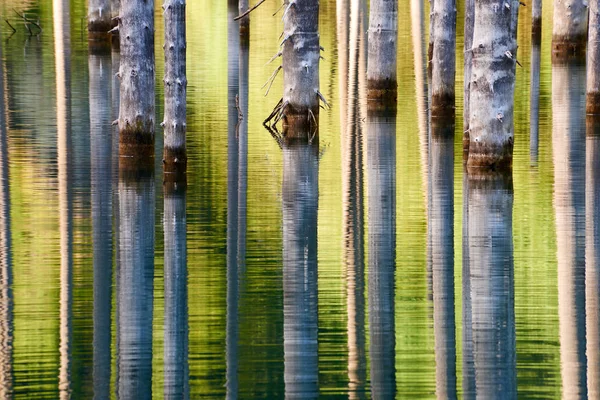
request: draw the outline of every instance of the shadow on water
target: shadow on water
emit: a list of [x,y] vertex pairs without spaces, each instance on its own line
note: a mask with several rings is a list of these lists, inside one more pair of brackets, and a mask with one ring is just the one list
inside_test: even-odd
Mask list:
[[368,229],[368,290],[370,345],[369,350],[371,370],[370,372],[372,396],[376,398],[393,398],[396,393],[395,364],[395,276],[396,228],[395,224],[396,212],[396,110],[388,111],[374,111],[369,108],[367,112],[367,138],[366,142],[367,162]]
[[[463,347],[473,361],[462,366],[473,369],[463,371],[465,378],[471,381],[463,387],[465,398],[498,399],[517,399],[515,318],[514,303],[514,260],[512,218],[514,193],[511,175],[491,174],[487,175],[467,175],[467,180],[468,212],[468,224],[463,241],[468,239],[468,277],[463,277],[463,285],[467,279],[470,296],[463,296],[463,308],[471,310],[470,320],[472,325],[463,327],[469,330],[469,334],[463,336],[463,341],[470,338],[470,342],[463,342]],[[465,284],[463,291],[468,290]]]
[[153,165],[146,169],[123,165],[123,158],[119,169],[118,192],[119,204],[117,261],[116,278],[116,346],[117,368],[116,391],[117,397],[125,399],[140,398],[150,398],[152,394],[152,358],[154,257],[155,243],[154,228],[155,186]]
[[[317,265],[317,215],[319,195],[318,177],[319,173],[319,151],[318,142],[309,143],[302,139],[285,140],[282,150],[283,156],[282,207],[283,243],[284,341],[284,374],[286,398],[297,399],[319,398],[318,370],[318,301],[317,280],[318,276]],[[284,137],[306,137],[304,133],[292,133],[284,131]]]
[[553,63],[552,68],[552,92],[553,124],[552,141],[554,172],[554,204],[556,219],[558,275],[558,303],[562,393],[564,398],[585,398],[587,394],[586,369],[586,340],[585,325],[586,321],[585,296],[585,170],[586,163],[585,92],[586,73],[585,63],[569,62],[567,63]]

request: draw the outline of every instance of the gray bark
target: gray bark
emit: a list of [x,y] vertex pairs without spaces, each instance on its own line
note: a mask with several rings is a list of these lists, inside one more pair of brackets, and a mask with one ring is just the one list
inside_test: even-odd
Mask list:
[[586,153],[585,146],[585,66],[577,62],[571,62],[566,64],[552,64],[552,141],[554,172],[554,204],[556,216],[558,275],[558,287],[560,350],[563,399],[586,398],[586,385],[585,280],[585,178]]
[[428,207],[428,244],[431,254],[431,267],[433,278],[433,301],[436,371],[436,397],[442,399],[456,399],[456,347],[454,301],[454,119],[450,121],[436,121],[432,120],[431,129],[430,185],[431,189],[430,203]]
[[586,112],[589,114],[600,114],[600,2],[597,0],[591,0],[589,3],[589,24],[587,58],[587,89]]
[[531,51],[530,82],[530,161],[531,165],[537,165],[538,155],[539,131],[539,108],[540,86],[540,63],[541,59],[540,48],[540,42],[533,41]]
[[116,356],[117,360],[116,383],[116,398],[133,399],[152,398],[152,361],[154,250],[155,191],[153,170],[140,172],[135,170],[129,170],[121,166],[118,187],[119,204],[118,235],[118,257],[116,271]]
[[589,399],[600,398],[600,273],[600,152],[600,140],[597,121],[587,126],[586,153],[586,235],[585,253],[586,321],[586,335],[588,366],[587,374],[588,394]]
[[456,56],[455,52],[456,42],[456,0],[436,0],[433,4],[433,8],[431,14],[431,34],[433,38],[430,42],[432,46],[431,51],[431,97],[431,112],[432,116],[449,115],[454,115],[455,87],[455,66]]
[[[249,14],[239,20],[240,35],[243,37],[249,37],[250,21],[250,16]],[[238,11],[240,15],[247,11],[249,8],[249,0],[239,0]]]
[[304,398],[317,398],[319,394],[318,377],[318,269],[317,262],[318,180],[318,145],[302,143],[295,143],[283,146],[283,183],[282,192],[283,202],[282,206],[283,220],[283,282],[284,304],[284,365],[285,397],[291,399]]
[[111,21],[112,17],[111,6],[108,0],[88,0],[88,31],[93,32],[97,32],[105,34],[111,29]]
[[164,399],[186,399],[190,398],[188,355],[188,316],[187,277],[186,198],[186,186],[179,184],[168,183],[165,185],[163,226],[164,232],[164,322]]
[[396,76],[397,62],[397,40],[398,4],[397,0],[373,0],[370,4],[370,8],[368,38],[368,59],[367,74],[368,96],[371,99],[381,99],[395,102],[397,93],[397,80]]
[[[111,19],[119,16],[121,5],[121,0],[110,0]],[[117,23],[117,21],[113,21],[113,24]]]
[[394,398],[396,393],[395,366],[395,280],[396,228],[395,224],[396,188],[396,118],[395,111],[389,115],[381,115],[376,112],[369,111],[367,119],[367,140],[366,144],[367,158],[368,233],[368,294],[370,335],[371,385],[373,398]]
[[464,92],[463,123],[463,151],[468,155],[469,135],[470,97],[470,93],[471,75],[473,54],[471,50],[473,46],[473,36],[475,13],[475,0],[465,0],[464,33]]
[[569,58],[585,59],[585,54],[587,41],[588,21],[588,9],[586,0],[554,0],[553,28],[552,45],[552,56],[554,60],[559,60]]
[[471,308],[471,326],[476,392],[476,398],[487,399],[517,399],[515,318],[514,307],[514,267],[512,222],[513,196],[512,177],[498,174],[485,176],[469,176],[468,191],[469,212],[468,231],[470,274]]
[[469,176],[463,164],[463,198],[462,241],[462,359],[463,357],[462,368],[463,382],[462,387],[464,400],[476,400],[476,391],[474,361],[474,351],[472,329],[472,310],[471,287],[471,270],[469,252]]
[[101,399],[110,397],[111,359],[111,325],[113,246],[112,215],[112,167],[113,159],[110,110],[111,92],[111,55],[96,55],[90,54],[88,58],[89,74],[90,140],[92,221],[93,261],[94,280],[93,287],[93,380],[94,398]]
[[187,89],[186,66],[186,49],[185,0],[164,0],[165,43],[164,47],[165,59],[164,95],[164,143],[163,164],[166,180],[185,181],[185,175],[187,163],[186,144],[186,128],[187,124],[186,113],[186,93]]
[[511,168],[514,134],[513,116],[516,56],[516,31],[519,2],[515,0],[499,3],[489,0],[483,0],[475,3],[474,41],[472,48],[472,69],[470,81],[469,140],[468,167],[498,169]]
[[[283,100],[285,117],[283,123],[292,126],[298,123],[302,126],[312,120],[311,113],[317,118],[319,113],[319,71],[320,51],[318,27],[319,0],[285,0],[284,14],[283,18],[284,24],[282,59],[284,83],[284,89]],[[302,131],[305,129],[293,129],[289,132]]]
[[542,15],[542,0],[532,0],[532,16],[531,14],[532,21],[532,39],[540,41],[541,37]]
[[134,157],[149,162],[154,155],[155,101],[154,21],[154,0],[131,0],[122,2],[119,23],[121,57],[119,74],[121,82],[120,93],[119,136],[120,143],[119,150],[120,157]]

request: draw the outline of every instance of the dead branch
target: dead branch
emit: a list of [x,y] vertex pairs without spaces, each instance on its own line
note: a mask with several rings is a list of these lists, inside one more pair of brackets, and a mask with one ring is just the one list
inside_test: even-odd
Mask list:
[[326,107],[330,109],[331,107],[321,92],[317,90],[315,90],[316,93],[320,99],[326,106]]
[[279,112],[279,108],[280,108],[283,102],[283,98],[281,98],[277,104],[274,109],[268,117],[263,121],[263,125],[265,125]]
[[16,30],[12,25],[6,18],[5,21],[13,31],[14,34],[16,31]]
[[257,4],[250,8],[246,11],[233,19],[236,21],[246,16],[251,12],[260,6],[266,0],[262,0],[257,3]]
[[270,89],[278,73],[282,68],[282,67],[280,64],[275,70],[267,81],[261,88],[261,89],[265,87],[268,83],[269,85],[266,92],[265,91],[265,96],[267,96]]
[[39,24],[39,23],[36,22],[29,19],[23,14],[19,13],[16,9],[13,8],[13,11],[20,17],[24,20],[24,23],[28,30],[29,30],[30,34],[32,34],[30,27],[26,24],[28,23],[31,24],[35,26],[39,29],[38,36],[41,32],[42,33],[43,30]]
[[285,6],[285,3],[282,3],[280,7],[275,11],[276,12],[271,15],[274,16]]
[[269,64],[275,60],[277,58],[281,56],[282,56],[282,52],[281,51],[279,52],[272,57],[265,65],[265,66]]

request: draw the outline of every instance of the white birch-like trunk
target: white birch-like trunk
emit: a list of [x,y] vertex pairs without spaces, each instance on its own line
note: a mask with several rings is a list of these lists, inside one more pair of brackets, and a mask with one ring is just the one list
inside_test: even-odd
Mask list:
[[456,42],[456,0],[436,0],[432,2],[433,8],[430,15],[431,21],[431,34],[434,40],[430,40],[431,46],[431,116],[445,116],[454,115],[455,89],[455,66],[456,56],[455,52]]
[[186,142],[186,128],[187,124],[186,109],[186,93],[187,89],[186,66],[186,34],[185,13],[186,5],[185,0],[165,0],[163,7],[164,13],[165,32],[164,36],[165,40],[164,50],[165,58],[164,95],[164,119],[162,124],[164,129],[164,141],[163,164],[165,175],[165,179],[173,181],[185,181],[185,176],[187,163]]
[[465,0],[464,33],[464,88],[463,111],[463,156],[468,155],[469,137],[470,94],[471,75],[473,54],[471,50],[473,46],[473,36],[475,12],[475,0]]
[[482,0],[475,3],[475,17],[472,50],[472,68],[470,80],[469,139],[468,159],[467,164],[469,168],[498,169],[510,168],[512,164],[512,157],[514,138],[513,116],[516,57],[517,46],[516,41],[516,32],[519,2],[515,0],[508,0],[502,4],[491,0]]
[[587,42],[588,22],[588,0],[554,0],[553,28],[552,43],[552,56],[553,60],[557,60],[574,58],[585,60],[585,55]]
[[600,115],[600,0],[589,0],[589,25],[587,53],[587,89],[586,110],[587,114],[591,114]]
[[398,0],[373,0],[370,4],[368,39],[368,57],[367,76],[368,98],[395,104],[397,95],[397,79],[396,75],[397,63],[397,35],[398,13]]
[[284,343],[284,364],[285,398],[290,399],[300,399],[317,398],[319,394],[318,377],[318,279],[317,252],[318,191],[318,145],[305,143],[290,143],[283,146],[283,185],[282,189],[283,247]]
[[154,47],[154,0],[128,0],[122,2],[118,28],[120,33],[120,67],[119,76],[121,81],[120,92],[120,112],[118,121],[119,131],[119,153],[121,157],[133,157],[139,161],[152,162],[154,154],[155,104],[155,70]]
[[[282,58],[284,86],[283,102],[284,106],[284,124],[293,128],[297,124],[301,127],[318,121],[319,109],[319,72],[320,50],[318,27],[319,5],[319,0],[285,0],[283,20],[284,24]],[[302,133],[305,129],[291,129],[288,134]]]

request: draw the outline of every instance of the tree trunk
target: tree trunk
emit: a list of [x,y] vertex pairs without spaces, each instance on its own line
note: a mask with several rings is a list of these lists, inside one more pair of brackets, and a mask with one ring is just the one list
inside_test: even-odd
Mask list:
[[540,42],[532,39],[530,77],[530,161],[531,165],[537,165],[538,155],[539,131],[539,108],[540,86],[540,63],[541,59],[540,48]]
[[189,399],[188,336],[187,262],[186,217],[186,186],[180,184],[166,183],[164,187],[164,217],[163,221],[164,235],[164,327],[164,399]]
[[474,363],[474,351],[472,317],[471,278],[471,271],[469,251],[469,177],[465,166],[463,163],[463,190],[462,247],[462,360],[462,370],[463,380],[462,387],[464,400],[477,400]]
[[472,64],[473,53],[471,50],[473,46],[473,36],[475,12],[475,0],[465,0],[464,33],[464,81],[463,132],[463,157],[468,156],[469,138],[470,97],[470,91]]
[[432,78],[431,81],[431,116],[445,116],[454,115],[455,107],[455,63],[456,57],[455,53],[456,41],[456,0],[436,0],[433,4],[434,7],[431,13],[431,30],[433,38],[431,52],[431,63],[430,65]]
[[163,163],[165,178],[170,181],[181,182],[185,180],[187,162],[186,143],[186,92],[187,88],[186,67],[186,49],[185,0],[166,0],[164,4],[165,42],[164,48],[165,58],[164,97],[164,142]]
[[112,27],[112,17],[111,6],[108,0],[88,0],[88,30],[91,35],[96,33],[107,36],[109,31]]
[[600,2],[596,0],[589,1],[589,31],[587,63],[587,91],[586,110],[587,114],[595,114],[600,115]]
[[473,355],[477,398],[488,399],[517,399],[515,322],[514,303],[514,266],[512,216],[514,195],[510,171],[508,175],[494,174],[469,176],[468,189],[469,224],[468,229],[472,323]]
[[[250,22],[250,16],[249,14],[239,20],[239,24],[240,34],[241,37],[249,38]],[[240,15],[245,12],[249,9],[249,0],[239,0],[238,10]]]
[[116,398],[133,399],[149,399],[152,394],[152,363],[154,254],[155,248],[154,232],[155,224],[154,216],[155,198],[154,175],[153,169],[142,170],[130,169],[121,165],[120,171],[118,193],[119,198],[118,253],[116,272],[116,368]]
[[433,305],[436,366],[436,396],[440,399],[456,399],[456,347],[454,301],[454,117],[450,119],[432,119],[431,128],[430,186],[431,190],[430,203],[428,207],[428,246],[431,250],[431,267],[433,278]]
[[532,0],[532,40],[540,42],[541,38],[542,16],[542,0]]
[[[110,0],[111,18],[111,28],[118,28],[118,19],[120,12],[121,5],[120,4],[121,0]],[[119,29],[114,29],[116,30],[112,30],[112,45],[113,49],[119,49]]]
[[554,172],[554,202],[557,238],[559,328],[562,384],[564,399],[586,398],[586,384],[585,281],[585,173],[586,160],[585,139],[585,65],[578,61],[571,61],[566,64],[552,63],[552,141]]
[[[320,51],[318,27],[319,5],[319,0],[285,0],[284,14],[283,19],[284,23],[283,56],[284,92],[283,96],[284,112],[284,125],[290,126],[289,134],[307,131],[302,126],[318,121],[319,109],[319,67]],[[300,128],[296,129],[297,124]]]
[[89,75],[90,137],[91,183],[92,226],[94,283],[93,288],[93,356],[93,386],[95,398],[110,398],[111,360],[111,323],[113,248],[112,221],[112,170],[113,160],[111,126],[111,62],[110,54],[95,55],[88,55]]
[[516,32],[519,1],[513,0],[501,4],[488,0],[482,0],[475,4],[474,40],[472,48],[472,71],[470,80],[469,143],[468,168],[499,169],[511,168],[514,137],[513,115],[516,59]]
[[304,141],[287,144],[283,146],[283,185],[282,190],[283,202],[282,206],[283,216],[283,282],[284,304],[284,365],[285,397],[291,399],[317,398],[319,394],[318,375],[318,273],[317,259],[318,183],[318,144],[308,144]]
[[588,8],[586,0],[554,0],[553,30],[552,43],[552,56],[553,60],[558,60],[572,58],[584,60],[585,56],[587,42],[588,22]]
[[368,234],[368,295],[370,338],[371,379],[372,397],[378,399],[394,398],[396,394],[395,363],[395,282],[396,228],[395,224],[396,190],[396,111],[389,113],[369,110],[367,118],[367,140],[366,144],[367,158]]
[[368,37],[368,57],[367,76],[368,98],[374,100],[381,100],[387,105],[391,105],[395,106],[397,95],[397,80],[396,76],[397,62],[397,36],[398,4],[397,0],[373,0],[370,4],[370,11]]
[[132,158],[150,163],[154,155],[155,101],[154,19],[154,0],[130,0],[122,2],[119,23],[121,56],[119,74],[121,82],[120,94],[119,137],[120,142],[119,151],[120,156]]

